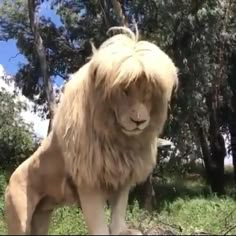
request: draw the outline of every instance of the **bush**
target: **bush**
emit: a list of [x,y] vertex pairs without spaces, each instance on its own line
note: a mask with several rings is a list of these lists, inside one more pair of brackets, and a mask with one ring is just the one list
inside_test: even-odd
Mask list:
[[16,100],[16,95],[9,94],[9,93],[2,89],[0,92],[0,167],[4,169],[13,168],[18,165],[33,152],[37,145],[37,140],[33,132],[32,126],[26,123],[23,119],[20,114],[26,108],[25,104],[21,102]]

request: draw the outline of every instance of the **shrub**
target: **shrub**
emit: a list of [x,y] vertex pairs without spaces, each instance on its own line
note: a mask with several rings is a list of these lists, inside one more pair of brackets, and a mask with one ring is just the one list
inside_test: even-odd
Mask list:
[[21,116],[21,112],[26,108],[26,104],[23,103],[17,100],[15,95],[10,94],[3,89],[1,89],[0,92],[0,167],[4,169],[13,168],[18,165],[33,152],[37,145],[37,141],[38,141],[34,135],[32,125],[26,123]]

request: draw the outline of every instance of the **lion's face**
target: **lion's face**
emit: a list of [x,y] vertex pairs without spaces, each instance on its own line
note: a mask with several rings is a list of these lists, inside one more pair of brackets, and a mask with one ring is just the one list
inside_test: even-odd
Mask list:
[[112,98],[112,108],[115,114],[115,118],[122,132],[129,136],[135,135],[139,135],[148,126],[150,122],[151,104],[151,92],[149,88],[142,83],[138,83],[132,84],[128,87],[120,87]]

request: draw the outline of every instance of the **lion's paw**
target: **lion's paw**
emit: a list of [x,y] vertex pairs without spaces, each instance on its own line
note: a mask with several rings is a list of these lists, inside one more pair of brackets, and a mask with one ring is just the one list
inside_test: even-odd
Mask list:
[[118,235],[143,235],[141,231],[134,229],[127,229],[123,231]]

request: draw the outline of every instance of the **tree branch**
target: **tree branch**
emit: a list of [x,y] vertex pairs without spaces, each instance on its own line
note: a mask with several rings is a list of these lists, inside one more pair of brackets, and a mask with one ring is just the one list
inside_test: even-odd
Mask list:
[[60,77],[65,81],[69,80],[68,79],[68,77],[63,75],[59,72],[55,70],[54,71],[55,75],[59,76]]
[[223,235],[226,235],[234,229],[236,228],[236,225],[234,225],[230,227]]
[[[36,4],[35,0],[28,0],[28,6],[30,25],[34,39],[34,44],[39,61],[41,72],[41,74],[43,78],[44,88],[48,105],[49,111],[50,120],[53,119],[55,107],[55,99],[53,91],[53,88],[50,79],[49,70],[47,65],[46,52],[43,43],[42,37],[40,36],[39,29],[39,21],[36,19],[35,14],[36,8]],[[49,124],[48,132],[48,134],[51,128],[51,121]]]
[[[128,26],[128,24],[127,17],[126,17],[122,8],[122,2],[124,1],[118,0],[112,0],[110,1],[111,3],[115,14],[118,19],[120,27],[121,26]],[[107,0],[99,0],[98,2],[102,11],[103,16],[105,25],[109,29],[111,27],[111,23],[109,17],[109,5]]]
[[104,21],[105,24],[107,28],[110,28],[111,24],[110,25],[109,14],[106,12],[108,11],[107,8],[108,8],[106,2],[106,0],[102,1],[103,0],[99,0],[98,2],[100,6],[102,13]]
[[120,1],[118,0],[111,0],[113,7],[115,13],[119,20],[120,25],[124,26],[128,26],[128,23],[124,13],[122,9],[122,6]]
[[16,55],[9,58],[9,62],[13,59],[14,59],[19,55],[22,53],[18,52]]

